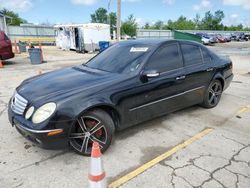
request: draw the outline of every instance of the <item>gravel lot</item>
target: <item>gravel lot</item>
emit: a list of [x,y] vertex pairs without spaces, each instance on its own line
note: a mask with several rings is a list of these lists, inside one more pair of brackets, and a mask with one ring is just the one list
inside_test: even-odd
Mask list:
[[[114,141],[103,157],[104,165],[108,182],[110,183],[172,148],[207,128],[213,128],[212,132],[184,148],[133,179],[125,183],[121,187],[158,187],[197,187],[212,188],[229,187],[250,188],[250,42],[232,42],[225,44],[219,44],[209,48],[221,54],[229,56],[233,60],[235,77],[229,88],[224,92],[220,104],[215,108],[209,110],[196,106],[176,112],[117,133]],[[13,187],[87,187],[88,167],[89,158],[77,155],[69,149],[61,150],[44,150],[34,145],[21,136],[10,124],[7,117],[7,104],[15,88],[26,78],[37,75],[39,70],[46,72],[85,62],[95,54],[79,54],[72,51],[63,51],[51,46],[43,48],[45,63],[38,65],[31,65],[27,53],[17,55],[14,59],[4,62],[4,68],[0,70],[0,173],[0,187],[6,188]]]

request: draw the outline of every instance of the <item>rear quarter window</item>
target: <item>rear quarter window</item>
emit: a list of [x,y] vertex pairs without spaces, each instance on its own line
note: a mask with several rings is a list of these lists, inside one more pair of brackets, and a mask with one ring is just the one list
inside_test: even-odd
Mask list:
[[184,64],[185,66],[189,66],[198,64],[202,64],[203,63],[200,47],[195,45],[189,44],[181,44],[181,48],[183,53],[184,60]]
[[210,55],[207,50],[203,49],[202,50],[203,60],[205,64],[210,63],[211,63],[212,59]]

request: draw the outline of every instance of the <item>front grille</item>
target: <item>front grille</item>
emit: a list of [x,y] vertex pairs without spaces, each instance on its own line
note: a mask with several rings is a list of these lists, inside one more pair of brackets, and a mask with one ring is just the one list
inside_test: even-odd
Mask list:
[[16,92],[15,92],[11,100],[11,108],[16,114],[23,115],[25,108],[27,107],[28,101]]

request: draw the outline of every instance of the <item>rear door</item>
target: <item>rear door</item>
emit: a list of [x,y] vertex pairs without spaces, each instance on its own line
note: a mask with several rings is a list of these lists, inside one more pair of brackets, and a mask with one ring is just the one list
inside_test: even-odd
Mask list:
[[215,70],[213,66],[212,65],[211,59],[209,55],[206,50],[203,49],[198,45],[192,43],[186,42],[182,42],[181,44],[181,48],[183,56],[185,71],[186,78],[185,81],[185,99],[187,102],[186,104],[189,106],[194,104],[201,103],[203,100],[204,93],[211,80]]

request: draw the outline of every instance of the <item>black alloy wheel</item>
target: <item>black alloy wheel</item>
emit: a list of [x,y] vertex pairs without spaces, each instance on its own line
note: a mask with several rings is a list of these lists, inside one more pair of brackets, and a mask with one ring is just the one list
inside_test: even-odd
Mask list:
[[114,125],[112,120],[110,116],[105,112],[101,110],[96,110],[84,114],[77,118],[77,120],[75,124],[71,129],[69,136],[69,140],[70,144],[74,150],[78,153],[83,155],[88,156],[91,154],[91,150],[93,142],[95,141],[99,143],[100,147],[102,153],[108,148],[111,143],[114,131]]
[[223,90],[223,88],[221,82],[219,80],[216,80],[212,81],[206,92],[203,104],[201,105],[207,108],[211,108],[215,107],[219,103]]

